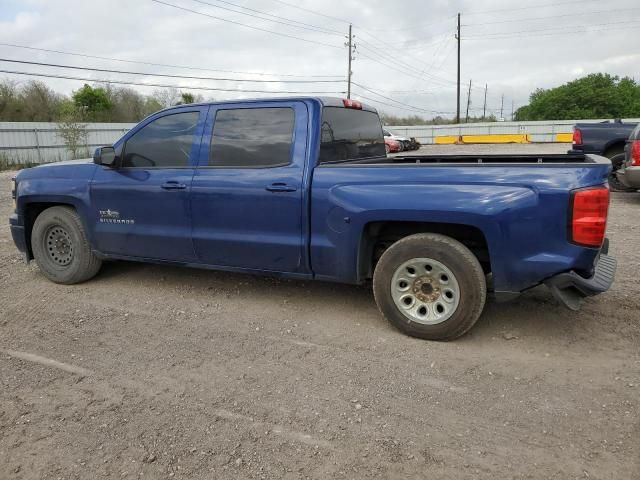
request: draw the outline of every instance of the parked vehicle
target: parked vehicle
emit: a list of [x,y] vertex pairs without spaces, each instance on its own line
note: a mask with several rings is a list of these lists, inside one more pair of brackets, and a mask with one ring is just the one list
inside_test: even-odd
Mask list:
[[409,150],[411,143],[410,139],[409,139],[405,137],[396,135],[384,128],[383,129],[383,134],[385,138],[389,138],[396,141],[400,143],[400,146],[401,150],[399,151],[404,151]]
[[613,122],[595,123],[579,123],[574,126],[573,134],[572,149],[567,153],[588,154],[593,154],[605,156],[611,160],[612,168],[609,178],[609,184],[612,190],[619,191],[627,190],[627,187],[619,181],[616,175],[617,170],[622,166],[624,159],[624,151],[625,143],[631,132],[635,128],[636,124],[632,123],[622,123],[619,119]]
[[583,298],[608,290],[614,278],[615,260],[608,256],[605,232],[609,195],[606,180],[610,167],[608,159],[593,155],[386,156],[381,123],[374,108],[351,100],[305,97],[184,105],[161,111],[147,117],[112,146],[99,148],[92,159],[45,165],[21,171],[14,180],[15,211],[9,219],[13,240],[28,261],[34,258],[44,276],[62,285],[83,282],[97,274],[103,260],[131,260],[358,284],[372,280],[375,299],[383,315],[402,332],[421,338],[443,340],[457,338],[474,326],[484,307],[490,274],[494,297],[505,301],[534,286],[545,283],[562,303],[577,310]]
[[384,137],[385,149],[387,154],[390,153],[394,153],[401,152],[402,150],[402,146],[400,142],[390,137]]
[[625,158],[622,167],[616,172],[618,181],[627,188],[635,190],[640,190],[640,123],[631,133],[625,145]]
[[410,142],[408,150],[418,150],[421,146],[420,141],[419,143],[415,137],[411,137],[410,140]]

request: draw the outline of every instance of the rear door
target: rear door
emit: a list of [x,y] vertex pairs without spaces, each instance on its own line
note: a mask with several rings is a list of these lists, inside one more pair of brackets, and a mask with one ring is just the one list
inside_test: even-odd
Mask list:
[[304,102],[284,101],[255,104],[228,104],[211,107],[208,118],[203,144],[200,163],[194,175],[192,193],[193,239],[198,261],[210,265],[255,270],[294,273],[309,273],[305,262],[304,248],[307,229],[303,207],[305,187],[303,183],[306,161],[308,114]]
[[119,157],[116,168],[98,167],[91,185],[91,203],[95,210],[94,236],[98,250],[104,253],[122,256],[193,263],[196,259],[191,236],[190,197],[191,185],[208,107],[193,106],[162,112],[143,122],[114,147]]

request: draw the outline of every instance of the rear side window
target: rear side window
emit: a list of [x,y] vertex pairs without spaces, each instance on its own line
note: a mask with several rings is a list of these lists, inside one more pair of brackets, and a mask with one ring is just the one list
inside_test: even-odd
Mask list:
[[121,167],[162,167],[166,168],[185,167],[190,166],[190,154],[199,117],[199,112],[185,112],[167,115],[159,118],[146,125],[126,141]]
[[290,163],[294,124],[294,109],[286,108],[256,108],[221,110],[216,113],[209,157],[209,166],[234,168],[245,167],[263,168],[268,167],[284,166]]
[[323,111],[321,132],[320,163],[347,160],[354,160],[375,157],[386,157],[384,140],[381,123],[376,113],[366,111],[335,107],[325,107]]

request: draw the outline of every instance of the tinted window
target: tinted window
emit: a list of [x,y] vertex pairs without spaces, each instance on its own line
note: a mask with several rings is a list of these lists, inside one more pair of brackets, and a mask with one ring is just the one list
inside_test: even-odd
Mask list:
[[334,107],[324,107],[323,112],[321,134],[320,163],[342,160],[352,160],[386,155],[381,123],[377,114],[372,112]]
[[194,135],[199,117],[199,112],[186,112],[173,114],[161,117],[148,124],[128,139],[125,146],[122,167],[184,167],[190,165],[190,156]]
[[216,113],[209,159],[209,166],[240,167],[270,167],[289,164],[290,160],[294,123],[294,111],[290,108],[252,108],[246,109],[220,110]]

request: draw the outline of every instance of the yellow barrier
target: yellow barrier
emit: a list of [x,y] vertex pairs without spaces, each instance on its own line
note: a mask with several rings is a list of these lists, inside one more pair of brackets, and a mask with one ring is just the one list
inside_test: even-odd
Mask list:
[[571,143],[573,139],[573,134],[571,133],[557,133],[556,136],[555,141],[559,143]]
[[[465,135],[459,136],[455,135],[439,136],[435,136],[435,144],[445,145],[450,144],[502,144],[517,143],[519,144],[532,143],[531,135],[527,134],[490,134],[488,135]],[[573,137],[572,133],[559,133],[555,135],[555,142],[560,143],[571,143]]]
[[517,143],[523,144],[526,143],[532,143],[529,134],[494,134],[490,135],[462,135],[462,143],[467,144],[494,144]]
[[436,136],[435,139],[435,143],[438,144],[454,144],[459,143],[460,137],[458,136]]

